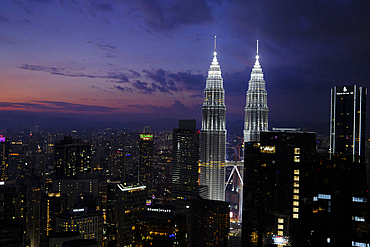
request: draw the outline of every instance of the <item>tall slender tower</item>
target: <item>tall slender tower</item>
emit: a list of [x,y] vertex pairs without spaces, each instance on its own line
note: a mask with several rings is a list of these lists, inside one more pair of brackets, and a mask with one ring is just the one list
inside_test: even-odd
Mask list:
[[208,76],[206,80],[206,87],[204,91],[204,102],[202,108],[202,119],[201,142],[201,162],[200,185],[207,186],[208,192],[208,196],[202,195],[207,199],[225,201],[225,195],[224,191],[225,181],[225,173],[224,168],[225,164],[226,142],[226,107],[224,101],[225,92],[223,88],[223,80],[221,76],[221,70],[217,60],[216,43],[216,36],[215,38],[215,49],[213,54],[214,56],[208,72]]
[[258,39],[257,41],[257,50],[256,61],[251,73],[248,90],[246,96],[245,118],[244,141],[245,143],[250,142],[259,142],[260,138],[259,135],[261,131],[268,131],[268,116],[267,97],[267,93],[265,89],[265,83],[261,66],[259,62],[258,47]]
[[366,115],[366,106],[367,88],[354,85],[350,85],[348,86],[335,86],[331,91],[331,108],[330,131],[330,155],[331,159],[335,155],[353,156],[353,161],[360,161],[360,156],[365,156],[365,137]]

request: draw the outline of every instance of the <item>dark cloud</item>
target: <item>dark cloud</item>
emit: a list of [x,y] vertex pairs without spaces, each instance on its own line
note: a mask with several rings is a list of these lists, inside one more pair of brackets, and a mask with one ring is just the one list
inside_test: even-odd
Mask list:
[[97,48],[101,50],[108,51],[112,51],[116,50],[116,47],[112,45],[106,44],[105,41],[101,40],[98,40],[94,41],[87,41],[86,43],[90,44]]
[[138,73],[138,72],[133,70],[129,70],[129,72],[131,72],[133,76],[138,77],[138,78],[141,77],[140,73]]
[[144,69],[143,72],[146,76],[154,81],[153,88],[157,89],[162,92],[167,92],[174,91],[172,92],[181,91],[183,87],[187,90],[191,90],[196,91],[203,89],[205,84],[205,77],[199,73],[195,75],[190,72],[175,72],[165,71],[162,69],[158,69],[149,71]]
[[77,112],[94,113],[98,113],[111,112],[112,110],[119,109],[117,108],[101,106],[95,106],[79,104],[75,104],[66,102],[42,101],[34,101],[31,103],[26,102],[20,103],[19,103],[0,102],[0,108],[3,107],[9,107],[22,109],[35,110],[39,110],[54,111],[52,112],[59,111],[68,111]]
[[141,91],[145,94],[150,94],[155,91],[154,89],[147,86],[148,84],[145,82],[141,82],[140,80],[136,80],[136,81],[132,83],[132,86]]
[[148,0],[138,0],[136,3],[137,7],[140,9],[144,16],[144,19],[147,25],[155,30],[160,31],[170,31],[175,29],[183,25],[196,24],[200,24],[209,23],[213,21],[213,17],[211,14],[212,9],[205,0],[172,1]]
[[201,74],[197,74],[195,75],[190,72],[179,72],[175,73],[168,73],[168,77],[173,80],[177,82],[180,82],[184,84],[185,89],[190,90],[198,91],[199,90],[203,90],[205,86],[206,77]]
[[113,86],[117,89],[122,91],[126,91],[124,90],[126,89],[120,86]]
[[65,68],[61,68],[52,66],[44,66],[27,64],[23,64],[18,68],[22,69],[34,71],[38,71],[52,73],[50,74],[57,75],[71,77],[79,77],[94,78],[109,79],[113,79],[115,83],[128,83],[129,79],[122,73],[114,72],[110,72],[109,71],[107,75],[95,75],[80,73],[76,73],[74,72],[78,69]]

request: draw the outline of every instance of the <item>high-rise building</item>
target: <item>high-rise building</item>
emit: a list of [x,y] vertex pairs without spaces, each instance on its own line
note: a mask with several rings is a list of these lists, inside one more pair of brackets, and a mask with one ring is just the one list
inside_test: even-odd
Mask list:
[[204,102],[202,108],[202,119],[201,142],[201,151],[200,160],[201,164],[200,185],[207,186],[208,191],[207,196],[201,195],[208,199],[225,201],[225,195],[224,189],[225,185],[225,170],[226,136],[226,117],[225,94],[223,86],[223,79],[221,76],[221,70],[217,58],[216,46],[215,44],[214,56],[208,72],[208,76],[206,80],[206,86],[204,92]]
[[352,156],[354,162],[357,155],[357,158],[365,155],[365,138],[366,104],[367,88],[351,85],[353,86],[335,86],[331,91],[331,105],[330,128],[330,153],[331,157],[335,155]]
[[117,219],[117,246],[134,246],[134,234],[133,229],[135,229],[135,224],[138,217],[143,211],[146,207],[146,199],[147,197],[146,186],[141,184],[133,184],[129,185],[118,183],[116,188],[117,196],[117,204],[119,209]]
[[149,133],[142,133],[141,135],[140,133],[139,148],[139,182],[145,185],[147,189],[148,197],[152,197],[153,185],[153,161],[154,149],[153,134]]
[[189,200],[185,210],[187,216],[188,228],[188,246],[192,247],[201,246],[228,246],[228,240],[230,224],[230,204],[226,202],[211,200],[204,199],[198,196],[197,198]]
[[4,137],[1,134],[0,139],[0,181],[4,181],[8,180],[8,176],[9,160],[10,147],[10,143],[9,139]]
[[149,207],[139,216],[135,226],[135,246],[163,246],[186,247],[188,246],[187,241],[187,227],[186,218],[184,214],[178,213],[174,213],[171,207],[166,206],[162,205],[157,205],[153,207]]
[[79,139],[75,139],[71,137],[66,136],[61,142],[55,144],[55,166],[54,171],[57,177],[65,177],[73,176],[79,173],[89,173],[91,170],[91,163],[90,165],[91,157],[91,148],[90,144]]
[[268,131],[268,116],[267,97],[267,93],[265,89],[265,84],[264,77],[261,66],[259,62],[258,47],[258,39],[257,42],[257,50],[256,61],[251,73],[248,90],[246,94],[245,120],[244,131],[244,143],[258,141],[260,140],[259,135],[261,131]]
[[76,231],[80,233],[82,239],[94,239],[98,242],[98,246],[102,246],[103,240],[103,212],[101,211],[90,210],[86,207],[82,208],[71,208],[68,210],[64,210],[63,213],[56,215],[56,232],[74,232]]
[[179,128],[173,130],[173,149],[172,172],[172,184],[171,188],[172,200],[172,204],[181,210],[185,208],[186,200],[196,198],[199,192],[198,178],[199,148],[199,130],[196,129],[196,120],[179,120]]
[[260,142],[254,142],[246,143],[245,149],[244,182],[244,195],[243,209],[242,246],[306,246],[310,233],[309,225],[310,217],[312,213],[311,209],[314,179],[314,173],[317,169],[313,169],[314,166],[316,146],[315,133],[287,132],[260,132]]

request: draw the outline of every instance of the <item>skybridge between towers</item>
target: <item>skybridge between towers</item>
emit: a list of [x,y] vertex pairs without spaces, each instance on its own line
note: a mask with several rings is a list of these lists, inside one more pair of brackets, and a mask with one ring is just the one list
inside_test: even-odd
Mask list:
[[225,178],[227,178],[224,189],[226,201],[230,202],[230,221],[240,223],[242,222],[243,195],[243,179],[244,161],[225,161]]

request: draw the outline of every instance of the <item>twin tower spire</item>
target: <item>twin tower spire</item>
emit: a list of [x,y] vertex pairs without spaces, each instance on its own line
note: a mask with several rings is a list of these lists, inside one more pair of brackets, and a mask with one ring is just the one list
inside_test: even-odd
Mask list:
[[[221,75],[221,69],[217,59],[216,44],[216,35],[215,37],[213,59],[209,68],[204,93],[204,102],[202,108],[201,152],[200,157],[201,161],[200,184],[203,188],[201,193],[202,197],[214,200],[218,200],[225,201],[225,192],[224,194],[225,178],[226,142],[226,118],[225,91],[223,87],[223,79]],[[257,42],[257,50],[256,61],[251,73],[248,90],[246,96],[244,135],[244,142],[259,141],[259,135],[260,131],[267,131],[268,127],[268,117],[267,94],[263,77],[262,69],[259,62],[258,49],[258,40]]]

